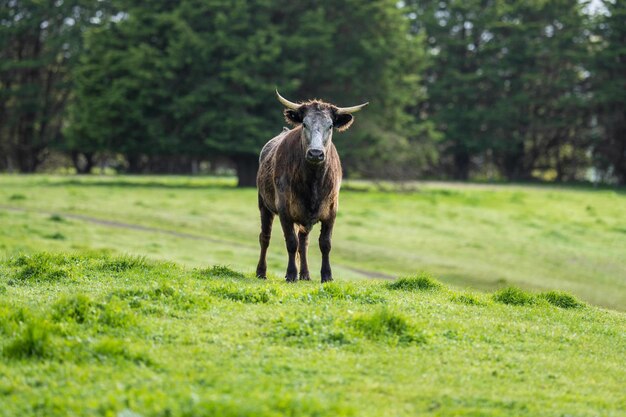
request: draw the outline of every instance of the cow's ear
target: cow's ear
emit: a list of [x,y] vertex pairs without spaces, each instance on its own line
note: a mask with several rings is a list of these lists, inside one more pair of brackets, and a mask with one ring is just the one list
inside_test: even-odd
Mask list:
[[353,116],[350,114],[336,114],[334,118],[333,124],[336,129],[341,132],[347,130],[352,124],[354,120]]
[[293,125],[298,125],[302,123],[303,119],[303,112],[300,110],[289,109],[285,109],[284,112],[285,120],[289,123]]

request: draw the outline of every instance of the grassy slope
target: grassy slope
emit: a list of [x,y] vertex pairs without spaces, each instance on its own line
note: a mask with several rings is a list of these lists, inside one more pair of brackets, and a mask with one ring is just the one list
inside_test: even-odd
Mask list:
[[622,360],[626,355],[626,315],[579,304],[564,293],[547,297],[512,291],[489,294],[453,291],[424,276],[394,284],[364,280],[334,283],[322,287],[316,283],[287,284],[277,278],[263,282],[225,268],[194,269],[140,259],[91,253],[78,255],[48,255],[20,256],[0,264],[0,415],[241,416],[373,415],[560,416],[619,416],[626,407],[623,386],[626,375]]
[[[363,277],[355,268],[396,276],[424,270],[434,273],[447,283],[489,290],[512,284],[536,290],[561,289],[572,292],[589,302],[623,310],[626,302],[626,197],[621,191],[511,186],[464,186],[445,184],[422,185],[417,192],[397,193],[374,191],[360,192],[361,185],[352,183],[342,192],[340,212],[333,240],[333,260],[336,277],[343,279]],[[226,264],[246,272],[254,271],[258,254],[257,237],[259,224],[254,190],[235,190],[230,179],[171,177],[96,177],[0,176],[0,205],[33,210],[25,213],[0,210],[0,254],[7,256],[27,251],[102,248],[118,252],[140,254],[157,259],[173,260],[192,266]],[[195,234],[216,241],[198,240],[146,231],[113,228],[66,217],[65,212]],[[286,257],[280,227],[276,221],[269,256],[269,269],[277,276],[283,275]],[[319,268],[319,254],[313,237],[310,254],[313,272]],[[53,217],[36,211],[58,212],[62,217]]]

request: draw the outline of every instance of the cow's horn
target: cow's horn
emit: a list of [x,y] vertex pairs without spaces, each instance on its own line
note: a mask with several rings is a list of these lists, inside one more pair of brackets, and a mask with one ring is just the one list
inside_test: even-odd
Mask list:
[[280,95],[277,89],[276,90],[276,94],[279,101],[287,108],[296,110],[300,108],[300,105],[295,103],[291,102]]
[[349,114],[360,111],[361,109],[369,104],[369,102],[365,102],[365,103],[356,106],[350,107],[338,107],[337,110],[337,114]]

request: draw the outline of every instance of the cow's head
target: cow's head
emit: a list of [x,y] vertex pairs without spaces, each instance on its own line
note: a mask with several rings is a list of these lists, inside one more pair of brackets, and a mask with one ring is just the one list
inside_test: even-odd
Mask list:
[[294,103],[289,101],[284,98],[276,91],[278,99],[286,108],[284,114],[287,122],[296,126],[301,125],[301,138],[306,161],[312,164],[320,164],[324,161],[332,140],[332,132],[334,127],[339,131],[347,130],[353,123],[353,118],[352,113],[359,111],[368,104],[367,102],[357,106],[343,108],[318,100],[314,100],[302,103]]

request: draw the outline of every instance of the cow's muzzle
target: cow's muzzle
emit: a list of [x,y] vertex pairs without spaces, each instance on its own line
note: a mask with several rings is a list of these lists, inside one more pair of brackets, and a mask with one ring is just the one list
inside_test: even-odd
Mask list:
[[308,149],[306,153],[306,160],[311,163],[320,163],[324,161],[325,157],[324,151],[320,149]]

